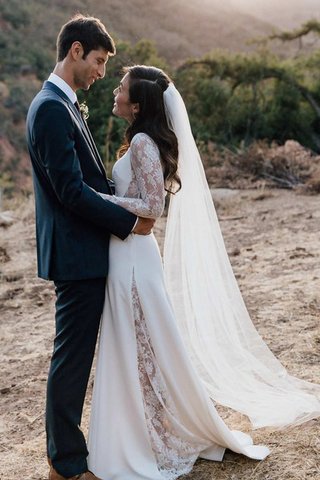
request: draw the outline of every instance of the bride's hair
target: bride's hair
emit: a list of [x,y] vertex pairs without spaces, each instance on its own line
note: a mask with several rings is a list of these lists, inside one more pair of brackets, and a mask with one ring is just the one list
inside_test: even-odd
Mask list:
[[139,111],[135,116],[134,120],[126,130],[123,143],[119,150],[118,155],[122,156],[129,147],[131,141],[135,134],[143,132],[150,136],[159,148],[160,155],[164,173],[164,178],[167,192],[173,193],[181,188],[181,181],[177,172],[178,166],[178,144],[176,136],[169,128],[166,117],[163,98],[163,94],[171,81],[169,77],[160,69],[152,66],[137,65],[133,66],[123,68],[123,72],[129,74],[129,95],[130,103],[139,103]]

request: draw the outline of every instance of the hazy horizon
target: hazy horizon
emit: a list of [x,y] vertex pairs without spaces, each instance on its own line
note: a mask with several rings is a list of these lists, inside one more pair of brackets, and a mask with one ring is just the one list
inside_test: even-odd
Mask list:
[[233,11],[233,10],[248,14],[273,25],[279,28],[295,28],[311,18],[316,18],[320,21],[320,0],[223,0],[223,4],[220,0],[189,0],[191,4],[202,6],[211,11],[216,7],[219,10]]

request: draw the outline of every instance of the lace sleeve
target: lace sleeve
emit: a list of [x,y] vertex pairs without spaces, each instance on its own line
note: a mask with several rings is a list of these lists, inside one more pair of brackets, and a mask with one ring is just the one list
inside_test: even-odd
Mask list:
[[130,198],[107,195],[103,195],[103,197],[119,205],[138,216],[150,218],[157,218],[161,216],[164,208],[165,198],[165,194],[163,172],[158,148],[150,137],[142,133],[135,135],[130,144],[131,164],[137,184],[140,198]]

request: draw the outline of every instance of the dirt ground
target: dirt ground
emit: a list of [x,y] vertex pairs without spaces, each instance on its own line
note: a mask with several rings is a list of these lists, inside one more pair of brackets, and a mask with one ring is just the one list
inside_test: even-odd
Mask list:
[[[292,374],[320,384],[319,358],[320,354],[320,196],[309,196],[286,190],[233,190],[217,189],[213,192],[228,251],[245,300],[255,325],[272,350]],[[36,278],[35,241],[32,197],[19,204],[5,204],[3,208],[12,210],[13,222],[11,226],[0,226],[0,318],[1,324],[0,343],[0,480],[45,480],[47,476],[44,425],[44,404],[46,380],[54,331],[54,293],[52,284]],[[256,462],[227,451],[223,463],[199,461],[185,480],[320,480],[320,420],[313,420],[301,426],[284,431],[258,430],[253,432],[254,441],[270,446],[271,454],[264,462]],[[220,407],[220,412],[232,428],[250,430],[245,417]],[[91,379],[84,415],[83,428],[87,429],[92,383]],[[156,237],[162,242],[165,224],[165,218],[156,225]]]

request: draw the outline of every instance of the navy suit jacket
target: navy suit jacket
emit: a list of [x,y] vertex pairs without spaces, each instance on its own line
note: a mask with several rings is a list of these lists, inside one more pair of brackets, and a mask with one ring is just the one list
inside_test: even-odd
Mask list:
[[102,199],[97,192],[112,194],[111,188],[98,152],[88,129],[76,108],[65,94],[51,82],[47,81],[31,103],[27,118],[27,140],[33,171],[36,211],[36,222],[38,273],[41,278],[56,280],[76,280],[105,277],[108,270],[108,246],[110,233],[124,240],[131,231],[137,217],[119,206]]

